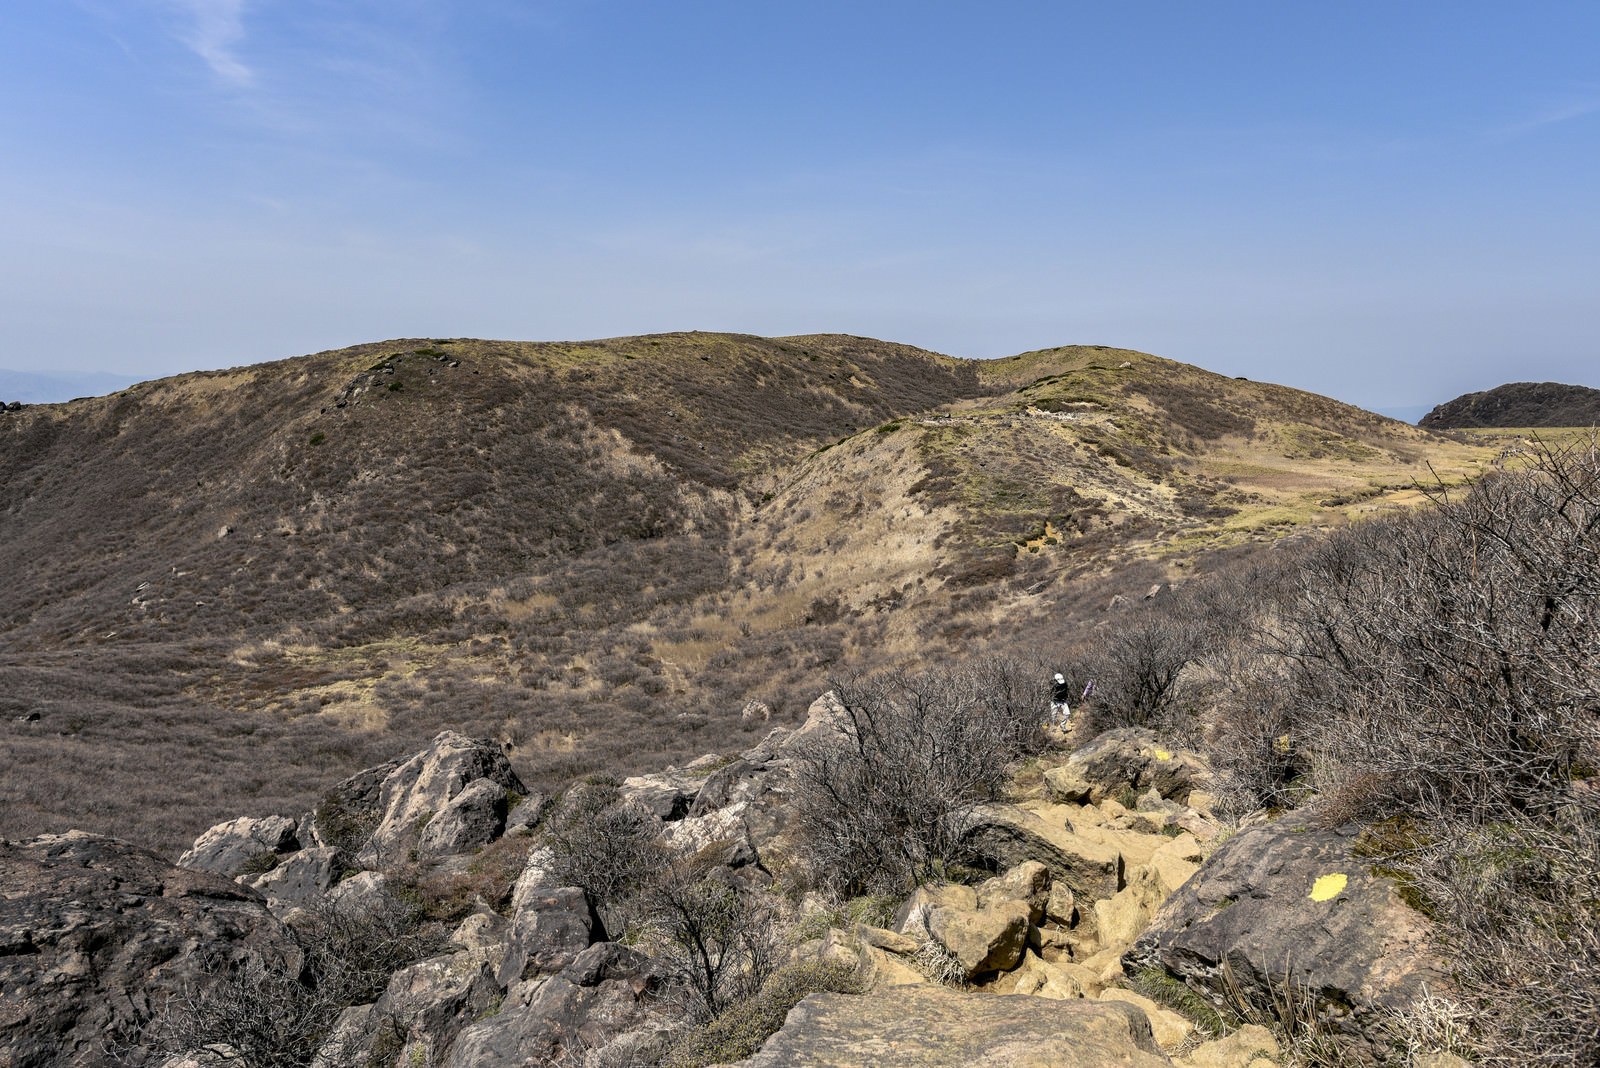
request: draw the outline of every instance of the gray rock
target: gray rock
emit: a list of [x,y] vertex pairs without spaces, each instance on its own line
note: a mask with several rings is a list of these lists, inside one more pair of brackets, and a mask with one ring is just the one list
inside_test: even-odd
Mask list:
[[524,899],[513,916],[511,930],[512,955],[508,966],[524,979],[560,971],[569,965],[589,946],[606,938],[603,924],[583,890],[573,887],[532,890]]
[[1056,803],[1099,803],[1129,790],[1142,793],[1154,788],[1162,798],[1184,803],[1192,790],[1203,785],[1210,778],[1204,759],[1195,753],[1163,746],[1152,731],[1141,728],[1121,728],[1103,734],[1087,745],[1073,752],[1065,764],[1044,772],[1045,784]]
[[488,844],[502,833],[506,821],[508,797],[506,789],[499,783],[485,778],[469,783],[427,822],[418,839],[416,847],[419,860],[464,853]]
[[560,888],[560,881],[555,872],[555,855],[548,846],[538,846],[531,851],[512,893],[511,912],[514,915],[543,892]]
[[530,833],[543,817],[548,806],[548,798],[542,794],[535,793],[524,798],[521,803],[510,809],[507,816],[503,834],[507,837]]
[[1137,1007],[1119,1002],[1096,1002],[1013,995],[969,994],[934,987],[900,986],[862,997],[836,994],[811,994],[790,1012],[782,1028],[752,1058],[739,1063],[745,1068],[927,1068],[956,1065],[992,1068],[1163,1068],[1170,1064],[1154,1040],[1148,1019]]
[[283,905],[302,904],[316,899],[328,892],[341,872],[341,858],[338,850],[330,847],[318,847],[298,851],[283,858],[276,867],[250,881],[249,885],[264,894],[276,912]]
[[687,816],[704,783],[702,779],[663,772],[649,775],[631,777],[624,780],[619,792],[621,796],[666,822],[680,820]]
[[138,1043],[140,1030],[174,994],[210,983],[207,958],[222,968],[239,969],[257,962],[283,961],[296,968],[301,954],[286,927],[270,914],[261,895],[217,873],[175,866],[150,852],[111,838],[76,831],[0,843],[0,1064],[22,1066],[68,1065],[96,1067],[110,1065],[109,1043]]
[[520,958],[515,961],[510,935],[511,925],[509,920],[489,909],[472,914],[463,920],[451,937],[451,942],[464,949],[480,953],[493,970],[497,985],[503,989],[508,988],[520,978]]
[[710,774],[702,784],[687,814],[690,817],[701,817],[742,801],[748,801],[767,795],[773,779],[787,775],[787,769],[778,769],[765,762],[757,763],[742,758]]
[[374,871],[363,871],[343,880],[329,893],[328,900],[347,915],[377,914],[388,908],[394,896],[393,883],[389,876]]
[[218,824],[201,834],[179,860],[180,866],[221,873],[233,876],[240,874],[247,864],[254,862],[263,854],[274,855],[289,853],[299,849],[295,821],[281,816],[269,816],[261,818],[242,817]]
[[1291,814],[1268,825],[1247,828],[1223,843],[1194,876],[1173,892],[1123,959],[1124,969],[1160,968],[1220,1003],[1230,985],[1266,1013],[1287,991],[1311,996],[1316,1017],[1347,1047],[1347,1053],[1362,1059],[1381,1057],[1380,1022],[1388,1011],[1408,1008],[1426,985],[1435,991],[1450,989],[1447,973],[1430,942],[1431,921],[1405,904],[1390,880],[1372,873],[1371,861],[1353,856],[1354,831],[1308,829],[1301,814]]
[[751,806],[748,802],[739,802],[708,815],[688,818],[666,825],[659,839],[662,844],[682,854],[694,855],[716,845],[727,845],[729,857],[748,863],[754,859],[755,853],[749,842],[744,822],[744,816]]
[[363,1049],[370,1049],[373,1030],[377,1022],[372,1018],[373,1004],[349,1007],[340,1013],[328,1036],[310,1062],[310,1068],[346,1068],[363,1062]]
[[[610,942],[593,945],[571,961],[567,968],[539,983],[521,983],[512,991],[498,1014],[469,1026],[455,1041],[446,1068],[507,1068],[557,1063],[564,1057],[581,1064],[578,1054],[602,1050],[646,1031],[632,1041],[635,1046],[648,1039],[648,1032],[667,1026],[670,1007],[660,999],[666,974],[658,963],[634,950]],[[654,1063],[642,1058],[636,1063]]]
[[397,760],[365,769],[345,779],[330,789],[311,815],[311,835],[299,834],[302,844],[337,848],[352,856],[360,849],[383,818],[382,793],[384,783],[400,765]]
[[501,747],[494,742],[473,740],[448,729],[435,737],[429,747],[397,766],[382,782],[377,806],[384,815],[356,856],[361,865],[374,868],[408,859],[427,824],[469,785],[481,779],[489,779],[506,790],[523,794],[528,790],[513,771]]
[[497,1005],[503,989],[495,982],[492,966],[480,952],[469,951],[426,959],[396,972],[381,998],[373,1005],[368,1024],[381,1035],[385,1028],[398,1028],[406,1037],[395,1064],[441,1064],[465,1028]]

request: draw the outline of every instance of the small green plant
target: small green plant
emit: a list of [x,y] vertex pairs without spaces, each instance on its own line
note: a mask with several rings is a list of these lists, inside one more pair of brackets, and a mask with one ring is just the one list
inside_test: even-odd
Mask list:
[[775,972],[756,995],[736,1004],[705,1025],[691,1029],[674,1045],[662,1062],[663,1068],[696,1068],[742,1060],[752,1055],[781,1027],[788,1012],[808,994],[825,992],[859,994],[863,986],[854,969],[840,961],[824,960],[789,965]]
[[1225,1015],[1200,994],[1161,968],[1147,968],[1136,972],[1128,981],[1133,990],[1193,1021],[1201,1030],[1212,1036],[1220,1036],[1240,1027],[1245,1021],[1233,1013]]
[[312,434],[309,439],[309,444],[314,446],[322,443],[326,440],[326,436],[324,432],[318,431]]
[[234,877],[243,876],[259,876],[274,869],[279,861],[278,855],[270,850],[264,850],[255,854],[244,862],[232,873]]
[[893,923],[895,915],[902,902],[902,898],[890,895],[866,895],[851,900],[844,905],[844,914],[852,922],[880,928],[887,928]]

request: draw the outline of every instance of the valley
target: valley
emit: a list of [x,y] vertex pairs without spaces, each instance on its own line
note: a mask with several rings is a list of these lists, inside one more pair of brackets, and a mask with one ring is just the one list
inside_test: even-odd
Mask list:
[[240,811],[301,811],[325,782],[413,749],[446,727],[500,742],[525,780],[546,789],[587,772],[646,769],[751,744],[773,725],[793,723],[832,677],[996,652],[1038,663],[1040,676],[1160,598],[1147,595],[1293,539],[1420,503],[1428,485],[1460,485],[1508,458],[1501,440],[1440,436],[1289,387],[1233,379],[1134,351],[1076,345],[975,362],[843,334],[782,338],[687,333],[566,344],[412,338],[140,384],[110,396],[6,412],[0,424],[0,757],[6,837],[77,828],[113,833],[173,854],[211,823]]

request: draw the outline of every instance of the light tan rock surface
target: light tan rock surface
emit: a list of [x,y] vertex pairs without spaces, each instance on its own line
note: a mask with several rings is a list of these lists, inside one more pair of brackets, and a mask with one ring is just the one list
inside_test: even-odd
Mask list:
[[740,1064],[745,1068],[940,1068],[956,1065],[989,1068],[1161,1068],[1171,1065],[1155,1041],[1143,1012],[1122,1003],[963,993],[935,987],[903,987],[869,997],[829,994],[810,995],[791,1011],[783,1026],[756,1055]]

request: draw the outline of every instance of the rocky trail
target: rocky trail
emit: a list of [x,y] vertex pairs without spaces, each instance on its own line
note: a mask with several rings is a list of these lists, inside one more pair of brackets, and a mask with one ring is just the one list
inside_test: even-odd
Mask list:
[[[746,1066],[1029,1065],[1260,1068],[1294,1061],[1277,1036],[1310,1025],[1352,1063],[1460,1064],[1449,1057],[1407,1059],[1387,1044],[1379,1024],[1448,983],[1428,945],[1428,923],[1359,852],[1356,830],[1311,826],[1294,812],[1226,834],[1212,813],[1205,766],[1195,754],[1164,750],[1148,731],[1122,730],[1036,763],[1010,802],[974,806],[962,815],[960,838],[994,874],[985,881],[923,885],[889,912],[873,914],[812,895],[785,903],[789,964],[833,962],[850,971],[860,992],[805,996]],[[367,1001],[343,1010],[308,1062],[320,1066],[607,1066],[658,1063],[683,1022],[671,968],[639,946],[610,940],[607,915],[579,888],[560,885],[550,851],[533,831],[553,802],[528,794],[497,745],[446,731],[413,757],[366,770],[337,785],[311,814],[239,818],[206,831],[176,865],[114,839],[78,832],[0,843],[0,1066],[239,1063],[225,1047],[160,1051],[151,1021],[230,976],[299,975],[307,917],[383,912],[404,871],[465,895],[464,913],[431,952],[379,979]],[[831,726],[829,702],[818,700],[803,728],[779,729],[732,761],[715,756],[622,783],[621,793],[658,825],[657,840],[679,855],[713,856],[729,886],[771,885],[789,858],[794,754]],[[504,901],[472,892],[495,857],[521,864]]]

